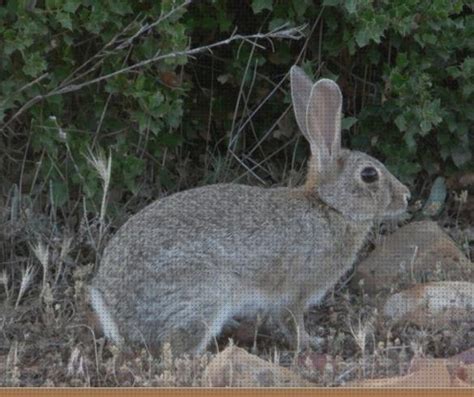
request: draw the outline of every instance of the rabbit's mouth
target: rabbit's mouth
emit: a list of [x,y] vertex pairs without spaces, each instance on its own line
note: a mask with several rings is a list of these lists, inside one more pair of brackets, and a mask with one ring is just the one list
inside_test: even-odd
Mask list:
[[404,193],[399,196],[397,194],[396,198],[392,199],[388,206],[385,208],[384,215],[383,213],[384,218],[398,218],[406,214],[408,206],[408,202],[410,197],[409,191],[407,189],[407,193]]

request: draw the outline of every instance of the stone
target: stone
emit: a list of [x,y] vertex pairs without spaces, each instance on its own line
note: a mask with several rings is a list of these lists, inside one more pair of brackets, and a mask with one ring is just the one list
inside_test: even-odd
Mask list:
[[366,379],[350,382],[344,387],[385,388],[443,388],[458,387],[469,388],[473,386],[470,382],[469,375],[465,375],[465,367],[454,365],[447,359],[414,358],[411,363],[410,368],[407,375],[388,378],[372,379]]
[[306,380],[299,375],[289,369],[267,361],[249,353],[241,348],[231,345],[213,358],[204,371],[203,382],[203,387],[315,387],[316,385]]
[[433,281],[474,281],[474,266],[466,257],[451,238],[434,221],[417,221],[409,224],[399,229],[394,233],[383,238],[382,242],[356,267],[353,283],[363,286],[364,291],[370,294],[374,294],[384,291],[389,293],[396,292],[415,284]]
[[474,324],[474,283],[464,282],[435,282],[417,285],[407,290],[391,295],[384,304],[383,310],[383,314],[395,321],[405,320],[416,324],[420,326],[442,326],[450,322],[463,321],[470,321]]

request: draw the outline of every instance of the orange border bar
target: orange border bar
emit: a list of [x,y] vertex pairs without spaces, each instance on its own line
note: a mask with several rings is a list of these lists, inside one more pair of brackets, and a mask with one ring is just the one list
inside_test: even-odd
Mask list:
[[447,397],[451,396],[460,397],[472,397],[474,393],[474,388],[458,389],[453,388],[445,389],[352,389],[336,388],[280,389],[201,389],[197,388],[185,389],[181,388],[169,389],[114,388],[89,388],[85,389],[73,388],[2,388],[0,392],[0,396],[11,397],[15,396],[30,397],[54,397],[58,396],[73,397],[80,397],[84,396],[93,397],[111,397],[132,396],[136,397],[143,396],[148,397],[152,396],[169,397],[216,397],[224,396],[231,397],[273,396],[278,397],[297,396],[306,397],[323,396],[338,397],[406,397],[410,396],[423,397]]

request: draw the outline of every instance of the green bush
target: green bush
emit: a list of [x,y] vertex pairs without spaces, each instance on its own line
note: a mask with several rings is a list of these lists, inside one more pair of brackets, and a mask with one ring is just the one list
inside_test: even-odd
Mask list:
[[188,43],[184,25],[180,21],[185,10],[181,8],[142,34],[137,33],[172,10],[175,2],[169,0],[160,2],[117,0],[104,1],[60,0],[46,0],[45,2],[11,1],[0,7],[0,63],[0,120],[7,122],[25,103],[38,96],[45,97],[18,117],[4,129],[9,137],[8,150],[26,146],[29,161],[41,161],[40,177],[47,182],[53,203],[60,207],[71,197],[78,197],[78,187],[90,198],[101,196],[98,177],[87,160],[88,149],[97,150],[100,146],[113,155],[113,184],[136,193],[139,180],[145,169],[145,155],[157,162],[162,159],[164,147],[174,147],[180,143],[180,136],[174,132],[180,124],[186,87],[170,85],[169,75],[175,76],[175,70],[186,62],[186,57],[171,58],[159,63],[154,63],[126,74],[120,74],[70,93],[54,94],[59,88],[84,83],[153,57],[158,53],[164,54],[185,49]]
[[[265,180],[270,172],[254,165],[273,162],[280,174],[288,161],[296,168],[306,160],[307,150],[294,132],[266,134],[269,128],[290,103],[286,84],[275,88],[305,45],[303,67],[317,77],[326,76],[337,79],[345,95],[344,142],[350,147],[370,152],[382,159],[395,174],[410,184],[437,175],[449,175],[458,170],[472,169],[474,66],[472,55],[474,23],[470,2],[462,0],[325,0],[321,2],[306,0],[202,0],[180,9],[142,34],[137,33],[183,2],[169,0],[157,1],[26,0],[6,2],[0,9],[0,122],[8,123],[3,129],[3,170],[14,160],[20,162],[26,150],[28,161],[24,173],[35,180],[39,168],[37,188],[49,193],[55,205],[61,206],[82,192],[92,199],[100,197],[100,180],[86,158],[89,149],[110,152],[113,157],[113,186],[122,194],[127,191],[138,193],[143,186],[161,185],[168,189],[185,188],[180,182],[186,173],[201,173],[206,182],[215,180],[204,175],[211,166],[217,171],[220,156],[228,156],[229,139],[239,127],[242,131],[233,147],[234,154],[243,160],[231,164],[253,168],[256,177]],[[308,40],[263,42],[265,49],[237,41],[196,58],[173,57],[63,93],[61,87],[85,83],[160,54],[206,45],[228,37],[237,28],[239,33],[265,32],[285,23],[294,26],[307,23]],[[259,112],[253,113],[263,99],[275,91]],[[11,119],[26,104],[33,105]],[[236,107],[239,92],[246,94]],[[13,167],[13,175],[18,178],[20,169]]]
[[[247,8],[230,7],[234,2],[216,0],[212,2],[202,2],[200,7],[185,15],[187,26],[193,26],[193,32],[205,31],[216,36],[230,32],[236,24],[247,30],[270,29],[286,21],[293,25],[309,23],[308,32],[319,15],[319,22],[307,44],[305,69],[320,76],[335,78],[341,86],[345,96],[345,127],[351,131],[344,134],[344,140],[349,147],[370,152],[382,159],[392,171],[408,184],[438,175],[449,175],[459,170],[473,169],[472,154],[474,148],[473,129],[474,114],[472,105],[473,101],[474,81],[472,50],[474,45],[474,21],[471,2],[444,0],[387,0],[383,1],[357,0],[325,0],[321,2],[303,1],[252,0]],[[254,56],[260,74],[271,77],[276,81],[295,61],[303,43],[276,43],[274,52],[256,50]],[[236,90],[243,79],[247,58],[235,50],[228,55],[220,73],[234,76],[229,81]],[[277,95],[265,115],[267,120],[276,118],[283,109],[284,97]],[[262,78],[258,84],[267,85]],[[219,22],[211,24],[211,18]],[[255,101],[260,99],[256,94]]]

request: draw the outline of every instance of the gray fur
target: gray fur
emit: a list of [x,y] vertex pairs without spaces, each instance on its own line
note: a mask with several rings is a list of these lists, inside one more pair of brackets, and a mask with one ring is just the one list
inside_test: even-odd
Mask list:
[[[233,316],[254,314],[261,311],[281,316],[291,311],[299,328],[302,343],[307,344],[310,337],[304,329],[303,312],[310,305],[317,304],[327,291],[350,269],[374,222],[384,216],[392,216],[405,211],[409,191],[378,161],[363,153],[340,149],[340,123],[337,102],[324,108],[333,113],[330,130],[312,129],[307,132],[316,136],[313,142],[339,142],[326,157],[332,167],[316,185],[310,182],[299,188],[264,188],[233,184],[218,184],[184,191],[154,202],[128,220],[119,230],[106,247],[99,270],[91,285],[91,300],[107,335],[119,343],[126,340],[158,345],[164,341],[170,341],[176,351],[202,352]],[[370,164],[379,171],[380,180],[368,186],[360,178],[360,169]],[[336,84],[326,82],[321,86],[327,88],[316,94],[319,101],[330,100],[339,90]],[[297,119],[302,117],[300,106],[307,106],[307,112],[314,112],[305,99],[297,101],[298,93],[293,89],[293,98]],[[308,178],[317,173],[315,162],[310,162]],[[304,73],[294,67],[291,73]],[[318,149],[311,145],[312,154]]]

